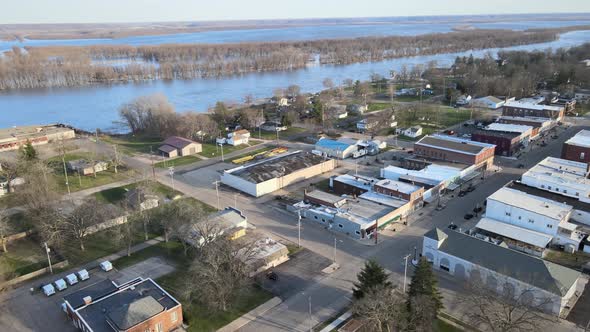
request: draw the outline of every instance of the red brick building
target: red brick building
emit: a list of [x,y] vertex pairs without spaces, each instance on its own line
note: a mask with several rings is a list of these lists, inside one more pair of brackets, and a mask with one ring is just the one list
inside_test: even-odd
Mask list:
[[81,289],[76,292],[64,297],[64,309],[76,327],[85,332],[101,332],[114,331],[137,332],[170,332],[181,326],[183,321],[182,306],[179,302],[151,279],[138,278],[120,286],[108,279]]
[[496,145],[495,152],[496,155],[511,156],[522,147],[520,134],[516,133],[495,131],[483,130],[479,130],[472,133],[471,139],[474,141],[492,144]]
[[549,118],[527,117],[501,116],[496,122],[508,124],[524,125],[533,127],[531,138],[536,138],[539,134],[549,130],[556,125],[556,121]]
[[590,163],[590,130],[582,130],[574,136],[568,140],[563,144],[562,149],[561,158],[564,159],[581,162]]
[[515,101],[506,103],[503,107],[502,114],[503,116],[524,117],[537,117],[548,118],[556,120],[562,120],[565,114],[565,108],[561,106],[557,106],[537,104],[530,102],[523,102]]
[[426,136],[414,144],[414,153],[417,157],[421,157],[446,161],[456,163],[471,165],[480,165],[487,168],[492,165],[495,151],[495,146],[491,144],[471,141],[450,136],[440,135],[434,135],[430,136]]
[[383,194],[389,196],[394,197],[411,202],[421,200],[424,193],[424,188],[404,182],[393,180],[386,179],[380,181],[375,184],[373,188],[375,192]]
[[378,179],[370,177],[358,175],[354,175],[344,174],[345,175],[335,176],[330,178],[330,186],[335,194],[340,195],[346,195],[359,196],[366,192],[370,191],[373,185],[379,181]]

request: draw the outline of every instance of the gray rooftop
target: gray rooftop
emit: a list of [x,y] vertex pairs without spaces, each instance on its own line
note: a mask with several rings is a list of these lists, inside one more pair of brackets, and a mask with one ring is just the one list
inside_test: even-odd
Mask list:
[[456,231],[436,229],[428,232],[424,236],[438,241],[441,232],[447,236],[438,250],[496,272],[558,295],[563,297],[580,276],[580,272],[572,269],[488,242]]
[[83,298],[89,296],[95,301],[101,298],[114,292],[118,289],[110,279],[106,279],[101,281],[94,284],[88,286],[77,291],[64,297],[64,301],[65,300],[75,309],[85,305]]
[[107,316],[109,321],[120,330],[126,330],[150,318],[163,311],[164,307],[155,299],[151,296],[146,296],[107,312]]
[[426,136],[413,145],[420,145],[428,147],[441,149],[474,155],[478,154],[489,148],[493,147],[494,145],[477,142],[439,135],[437,136]]
[[259,183],[267,181],[274,178],[278,178],[309,167],[317,165],[325,161],[325,158],[308,152],[297,151],[289,154],[268,159],[260,162],[245,166],[241,166],[228,171],[227,172],[250,182]]

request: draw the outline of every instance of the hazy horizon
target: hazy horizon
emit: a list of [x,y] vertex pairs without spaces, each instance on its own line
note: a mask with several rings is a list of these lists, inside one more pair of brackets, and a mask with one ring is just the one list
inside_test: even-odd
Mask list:
[[281,4],[280,9],[275,2],[270,0],[253,0],[246,2],[235,0],[222,0],[200,5],[198,1],[182,0],[127,0],[123,1],[113,0],[90,0],[86,1],[56,0],[50,2],[42,0],[23,0],[6,3],[0,14],[0,24],[69,24],[90,23],[94,24],[131,23],[236,21],[275,20],[378,18],[391,17],[450,16],[514,15],[563,14],[590,14],[590,1],[582,0],[563,0],[558,3],[539,3],[534,0],[523,0],[516,2],[509,0],[486,1],[465,6],[463,1],[455,0],[440,1],[434,0],[424,0],[418,3],[382,0],[369,0],[362,3],[345,3],[335,0],[326,0],[319,4],[313,0],[303,0]]

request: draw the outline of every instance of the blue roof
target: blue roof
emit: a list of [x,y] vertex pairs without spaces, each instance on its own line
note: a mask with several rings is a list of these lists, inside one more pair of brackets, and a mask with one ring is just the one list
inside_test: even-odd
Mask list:
[[332,149],[339,150],[344,150],[350,147],[353,144],[350,144],[330,139],[327,139],[323,138],[325,139],[320,139],[316,144],[316,146]]

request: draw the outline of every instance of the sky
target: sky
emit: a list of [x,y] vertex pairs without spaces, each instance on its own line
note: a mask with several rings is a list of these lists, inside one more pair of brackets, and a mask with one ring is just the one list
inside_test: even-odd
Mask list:
[[590,13],[590,0],[560,0],[556,1],[534,0],[421,0],[417,1],[399,0],[280,0],[0,0],[0,24],[37,23],[83,23],[192,21],[260,19],[350,17],[445,15],[468,15],[526,13]]

